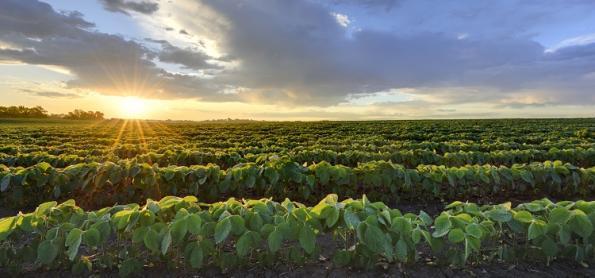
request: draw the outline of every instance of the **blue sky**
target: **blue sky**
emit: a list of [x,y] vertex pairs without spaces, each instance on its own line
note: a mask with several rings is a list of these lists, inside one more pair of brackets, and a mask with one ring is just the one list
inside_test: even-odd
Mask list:
[[[77,108],[104,110],[109,117],[131,116],[153,118],[196,119],[233,117],[282,120],[440,118],[550,117],[595,116],[595,2],[587,0],[514,0],[489,1],[467,0],[448,1],[430,0],[247,0],[239,1],[195,0],[164,1],[144,0],[51,0],[5,0],[0,3],[0,95],[8,104],[42,105],[52,112],[61,113]],[[125,111],[132,96],[145,108],[143,115],[131,115]]]
[[68,0],[53,0],[45,2],[49,3],[56,11],[73,11],[73,10],[81,12],[86,20],[92,22],[96,25],[96,29],[102,32],[113,34],[119,34],[130,39],[143,39],[144,30],[140,28],[133,17],[122,13],[114,12],[105,9],[101,1],[89,0],[76,1]]

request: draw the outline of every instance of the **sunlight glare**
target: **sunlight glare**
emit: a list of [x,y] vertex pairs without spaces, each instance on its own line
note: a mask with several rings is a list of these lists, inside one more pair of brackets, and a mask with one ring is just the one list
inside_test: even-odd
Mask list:
[[120,103],[122,116],[126,118],[138,118],[144,116],[145,116],[146,110],[146,101],[143,100],[139,98],[133,97],[127,97],[123,99],[122,99]]

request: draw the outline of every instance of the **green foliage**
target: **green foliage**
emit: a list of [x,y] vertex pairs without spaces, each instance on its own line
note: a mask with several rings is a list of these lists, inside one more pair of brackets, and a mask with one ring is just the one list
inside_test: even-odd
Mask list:
[[[318,253],[317,242],[328,234],[332,234],[333,241],[346,248],[336,250],[331,258],[337,266],[384,261],[414,262],[421,251],[451,264],[461,265],[470,260],[497,258],[508,260],[519,259],[531,254],[533,260],[542,258],[546,263],[558,257],[584,262],[594,259],[591,247],[595,239],[592,220],[595,216],[595,203],[580,201],[575,202],[565,201],[554,203],[546,199],[538,200],[511,208],[510,203],[480,206],[476,204],[459,202],[452,203],[434,219],[424,212],[404,214],[379,202],[370,202],[366,197],[356,200],[349,199],[339,202],[336,195],[329,195],[316,206],[309,207],[287,200],[279,204],[268,199],[238,201],[234,199],[210,204],[202,204],[192,197],[165,197],[158,202],[150,200],[142,207],[135,204],[114,206],[95,211],[83,211],[71,201],[60,204],[52,202],[42,204],[34,212],[1,219],[0,230],[3,236],[0,242],[0,252],[16,249],[15,254],[0,261],[0,266],[31,263],[27,259],[31,251],[37,254],[36,262],[55,267],[68,267],[77,273],[87,271],[94,267],[109,268],[119,266],[120,275],[127,276],[141,269],[143,265],[154,263],[183,263],[174,258],[183,254],[184,262],[194,269],[213,264],[226,269],[247,262],[275,260],[291,263],[300,263]],[[22,241],[35,242],[32,246],[17,245]],[[143,214],[150,220],[140,220]]]
[[[280,199],[290,197],[299,200],[321,198],[331,190],[339,195],[350,195],[356,193],[366,193],[372,186],[374,195],[390,202],[394,197],[405,198],[418,198],[422,196],[432,198],[443,198],[451,196],[471,196],[481,192],[488,194],[493,192],[515,194],[529,193],[540,194],[559,194],[571,196],[595,193],[595,168],[581,168],[556,161],[524,165],[514,164],[511,168],[486,165],[473,165],[449,168],[433,165],[422,165],[414,169],[406,169],[401,165],[380,161],[362,163],[353,168],[323,162],[305,167],[291,161],[277,160],[258,165],[252,163],[240,164],[223,171],[217,165],[195,166],[160,167],[133,163],[129,161],[117,164],[109,162],[103,164],[93,163],[72,165],[62,169],[54,168],[45,162],[26,168],[9,168],[4,172],[0,167],[0,190],[0,200],[17,206],[38,203],[43,195],[33,193],[33,189],[49,192],[56,198],[81,198],[90,193],[88,187],[93,186],[92,194],[99,194],[91,200],[98,203],[106,202],[101,193],[111,191],[121,200],[137,202],[144,196],[150,196],[157,190],[162,194],[195,194],[209,200],[217,200],[224,196],[256,196],[271,195]],[[338,221],[339,214],[332,207],[325,212],[326,226],[333,225]],[[499,210],[491,214],[495,221],[507,220],[509,213]],[[271,172],[277,173],[274,181],[283,181],[284,187],[270,181]],[[201,185],[196,187],[196,178]],[[560,186],[570,183],[574,186]],[[296,188],[288,192],[286,188]],[[72,181],[85,181],[80,183]],[[27,184],[37,185],[32,187]]]
[[[223,270],[258,263],[303,264],[329,252],[335,265],[368,267],[388,263],[413,263],[421,257],[433,257],[439,263],[462,265],[481,261],[530,259],[547,263],[559,258],[588,264],[593,261],[595,203],[587,201],[552,202],[544,198],[512,207],[511,203],[483,205],[459,201],[452,202],[436,215],[404,213],[383,204],[408,200],[472,200],[478,196],[495,196],[512,199],[519,196],[553,196],[557,199],[591,198],[595,192],[595,154],[592,119],[566,119],[562,120],[417,121],[282,123],[195,123],[103,120],[92,124],[74,121],[3,120],[0,125],[0,200],[2,204],[24,211],[37,206],[35,211],[0,219],[0,268],[21,269],[47,268],[70,269],[77,275],[88,275],[92,270],[118,268],[121,276],[133,275],[145,266],[160,265],[199,268],[215,265]],[[331,240],[339,249],[321,250],[320,240]],[[94,211],[86,211],[76,206],[74,198],[84,207],[104,208]],[[363,195],[362,199],[341,199]]]

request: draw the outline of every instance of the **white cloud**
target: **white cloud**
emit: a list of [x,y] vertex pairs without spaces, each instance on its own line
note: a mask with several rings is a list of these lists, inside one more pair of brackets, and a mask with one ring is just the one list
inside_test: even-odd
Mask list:
[[591,33],[593,34],[588,34],[566,39],[558,43],[552,47],[545,50],[545,52],[550,53],[555,52],[560,49],[575,46],[582,46],[591,44],[595,43],[595,33]]
[[351,22],[350,18],[347,15],[338,13],[331,13],[335,18],[336,22],[343,27],[345,27],[345,28],[349,26]]
[[410,93],[411,89],[390,89],[390,90],[371,93],[350,94],[346,98],[348,104],[357,105],[368,105],[380,103],[386,103],[391,102],[391,103],[411,101],[415,99],[415,95]]

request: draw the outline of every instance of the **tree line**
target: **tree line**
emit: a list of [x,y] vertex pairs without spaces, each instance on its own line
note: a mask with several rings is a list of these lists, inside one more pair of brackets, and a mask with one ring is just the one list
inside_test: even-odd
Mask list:
[[85,111],[80,109],[76,109],[66,114],[49,114],[47,110],[40,106],[31,107],[19,106],[0,106],[0,118],[57,118],[75,120],[104,120],[104,113],[97,111]]

